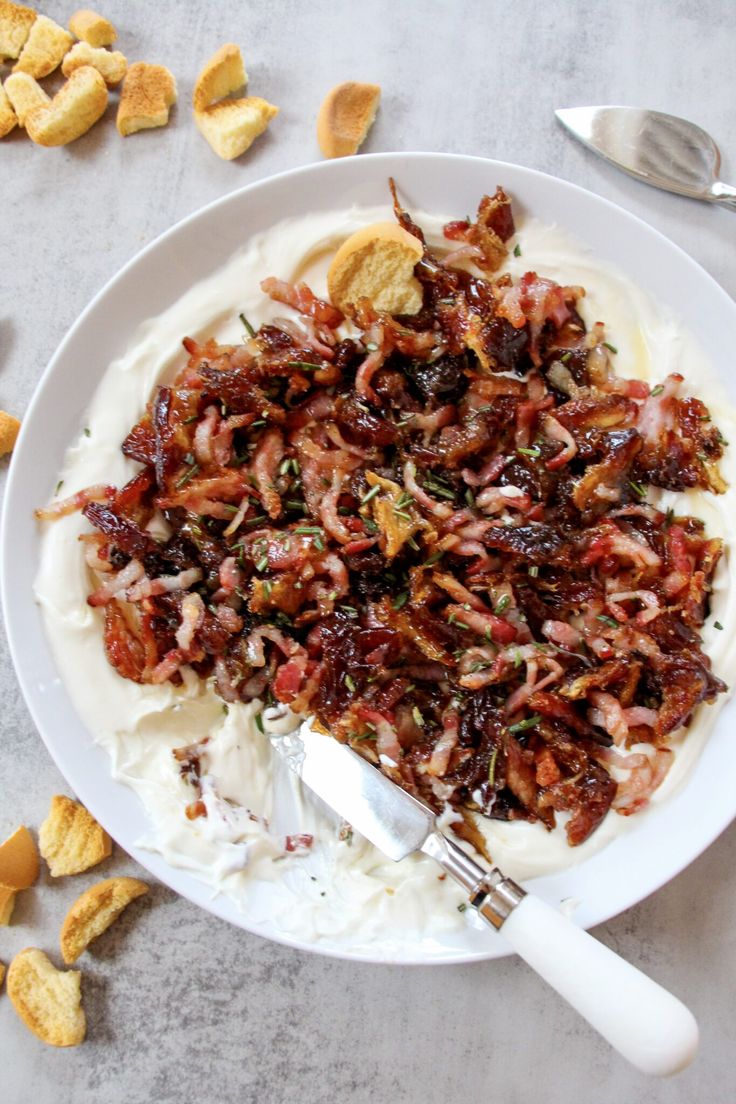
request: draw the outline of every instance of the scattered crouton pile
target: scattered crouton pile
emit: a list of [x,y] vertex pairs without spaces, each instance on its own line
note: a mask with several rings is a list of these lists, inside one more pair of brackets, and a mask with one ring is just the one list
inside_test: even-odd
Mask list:
[[257,137],[263,133],[280,109],[258,97],[232,98],[232,94],[246,87],[248,80],[240,50],[237,45],[229,43],[224,45],[210,58],[201,71],[194,86],[193,106],[196,125],[217,155],[226,160],[237,158],[249,148]]
[[[16,128],[24,129],[33,142],[45,146],[63,146],[83,135],[105,114],[109,101],[109,90],[121,85],[116,119],[118,132],[124,137],[141,130],[166,126],[177,95],[176,79],[165,66],[139,62],[129,65],[124,53],[111,49],[117,38],[115,26],[91,9],[74,12],[66,29],[31,8],[6,0],[0,0],[0,65],[14,62],[11,73],[0,84],[0,140]],[[249,81],[239,46],[227,42],[204,64],[193,89],[194,122],[215,153],[225,161],[240,157],[267,128],[280,109],[260,97],[242,95]],[[333,158],[356,154],[373,123],[382,91],[377,85],[349,81],[332,88],[321,105],[317,120],[317,138],[324,157]],[[51,95],[38,82],[59,71],[67,81]]]
[[[122,136],[142,129],[167,125],[171,105],[176,101],[176,85],[172,74],[163,66],[139,62],[129,66],[125,54],[110,48],[117,39],[117,31],[108,20],[91,10],[79,10],[71,16],[68,30],[30,8],[5,0],[0,0],[0,63],[13,63],[12,71],[0,85],[0,139],[16,128],[24,129],[33,142],[42,146],[64,146],[82,136],[105,114],[110,98],[110,90],[122,83],[118,104],[117,127]],[[57,73],[59,69],[66,81],[50,95],[38,82]]]
[[[76,1046],[84,1040],[87,1022],[81,1000],[81,972],[76,970],[58,970],[40,948],[27,947],[14,957],[7,971],[7,992],[15,1011],[23,1023],[42,1041],[56,1047]],[[82,805],[62,795],[52,797],[50,812],[39,830],[39,850],[54,878],[82,873],[110,856],[112,845],[109,836]],[[146,883],[130,877],[112,877],[94,884],[81,894],[68,911],[60,931],[61,956],[66,966],[76,962],[90,944],[108,928],[131,902],[149,891]],[[33,885],[39,874],[39,855],[32,834],[22,825],[0,847],[0,924],[9,925],[17,893]],[[5,975],[5,966],[0,962],[0,986]]]

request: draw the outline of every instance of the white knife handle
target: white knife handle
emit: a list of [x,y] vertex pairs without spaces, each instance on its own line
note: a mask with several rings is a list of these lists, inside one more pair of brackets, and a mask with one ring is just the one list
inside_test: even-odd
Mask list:
[[437,830],[428,836],[421,849],[434,858],[468,892],[471,902],[485,921],[500,932],[513,949],[624,1057],[644,1073],[662,1077],[684,1069],[696,1055],[699,1034],[696,1020],[683,1003],[541,899],[528,894],[498,870],[484,871],[467,853]]
[[510,913],[500,930],[507,942],[537,973],[575,1008],[614,1048],[643,1073],[659,1076],[671,1075],[685,1068],[695,1058],[699,1034],[695,1018],[682,1002],[539,898],[527,894]]

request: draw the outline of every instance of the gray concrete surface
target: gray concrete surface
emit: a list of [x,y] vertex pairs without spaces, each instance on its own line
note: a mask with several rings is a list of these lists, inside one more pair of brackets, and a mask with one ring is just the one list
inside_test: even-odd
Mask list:
[[[553,107],[597,102],[641,104],[694,118],[724,142],[724,178],[736,182],[736,100],[733,95],[736,11],[728,0],[666,0],[469,2],[390,0],[241,3],[105,1],[103,9],[119,27],[119,45],[129,58],[165,62],[178,77],[180,98],[168,129],[119,139],[112,115],[66,150],[40,150],[16,134],[0,144],[0,407],[22,415],[41,371],[70,324],[101,285],[139,249],[181,217],[245,183],[318,158],[313,122],[321,97],[337,80],[376,80],[385,88],[382,109],[365,149],[444,150],[489,155],[558,174],[624,205],[674,239],[735,294],[734,216],[653,191],[612,170],[561,134],[551,115]],[[82,1047],[64,1052],[45,1047],[23,1028],[0,991],[0,1101],[6,1104],[230,1103],[247,1104],[437,1104],[447,1101],[562,1102],[719,1103],[732,1100],[736,966],[734,911],[736,832],[732,827],[706,854],[655,896],[599,929],[597,935],[687,1000],[702,1024],[702,1052],[692,1069],[668,1083],[650,1081],[631,1071],[516,959],[456,968],[397,968],[354,965],[291,951],[226,926],[160,886],[131,909],[85,958],[84,990],[90,1035]],[[283,107],[270,133],[237,163],[220,162],[196,133],[188,106],[197,67],[220,43],[242,43],[254,93]],[[29,719],[4,644],[0,665],[0,836],[20,822],[38,826],[52,794],[65,788]],[[12,926],[0,931],[0,960],[31,943],[55,952],[58,926],[67,906],[91,875],[50,885],[47,880],[22,896]],[[135,872],[134,864],[119,852],[95,873]],[[48,0],[46,13],[64,23],[73,8]]]

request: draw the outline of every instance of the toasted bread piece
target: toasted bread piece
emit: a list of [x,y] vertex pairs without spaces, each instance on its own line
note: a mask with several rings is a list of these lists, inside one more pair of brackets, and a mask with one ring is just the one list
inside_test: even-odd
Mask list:
[[21,52],[29,36],[32,27],[37,17],[33,9],[4,0],[0,0],[0,61],[5,58],[17,58]]
[[88,65],[75,70],[50,103],[36,108],[28,113],[25,123],[26,129],[32,140],[38,144],[46,147],[63,146],[79,138],[90,129],[104,113],[108,102],[108,91],[104,80],[97,70]]
[[31,75],[24,73],[13,73],[5,80],[5,90],[15,112],[19,125],[23,127],[29,113],[37,107],[50,103],[50,98],[38,82]]
[[420,240],[395,223],[388,222],[373,224],[363,228],[352,235],[340,246],[331,263],[327,279],[330,299],[341,311],[363,298],[369,299],[375,308],[399,315],[417,313],[422,305],[422,287],[413,274],[414,267],[424,253]]
[[101,47],[110,46],[117,38],[117,33],[112,23],[94,11],[87,9],[83,9],[75,12],[69,20],[69,30],[77,38],[94,47]]
[[18,119],[11,102],[1,82],[0,84],[0,138],[4,137],[13,130],[18,123]]
[[21,423],[18,419],[11,415],[4,412],[0,411],[0,457],[12,452],[20,429]]
[[55,877],[80,873],[96,865],[111,854],[112,844],[109,836],[91,815],[84,806],[63,795],[54,795],[49,813],[39,830],[39,846],[41,854],[48,864],[51,875]]
[[177,96],[176,82],[170,71],[164,66],[138,62],[129,67],[122,87],[117,117],[117,129],[121,135],[126,136],[144,129],[165,126],[169,119],[169,108],[176,102]]
[[193,105],[195,112],[202,111],[216,102],[244,87],[248,80],[239,46],[232,43],[226,43],[208,60],[200,72],[194,87],[193,96]]
[[60,940],[62,956],[66,964],[74,963],[92,941],[102,934],[117,918],[130,902],[148,892],[148,884],[137,879],[128,877],[114,877],[100,882],[86,890],[71,906],[61,927]]
[[332,88],[321,104],[317,120],[317,135],[320,148],[326,158],[342,157],[355,154],[365,139],[374,120],[380,101],[381,89],[378,85],[355,82],[346,82]]
[[67,78],[78,68],[87,65],[91,66],[99,72],[109,88],[121,82],[127,71],[127,59],[121,52],[91,47],[85,42],[77,42],[65,56],[62,65],[62,72]]
[[0,926],[7,926],[10,922],[14,907],[16,895],[16,891],[5,886],[0,886]]
[[272,118],[278,114],[279,108],[258,97],[248,97],[240,99],[222,100],[200,112],[195,112],[195,121],[198,128],[216,154],[226,160],[231,160],[241,155],[251,146],[254,140],[266,130]]
[[26,43],[13,69],[14,72],[24,72],[38,79],[45,77],[56,69],[73,43],[73,37],[63,28],[45,16],[39,15],[32,26]]
[[53,1046],[64,1047],[77,1045],[84,1040],[86,1029],[85,1015],[81,1005],[81,973],[77,971],[58,971],[44,953],[36,948],[25,948],[16,955],[8,968],[7,991],[17,1015],[39,1039]]
[[36,881],[39,871],[39,861],[38,852],[32,836],[25,826],[20,826],[0,847],[0,884],[13,890],[20,890],[28,888]]

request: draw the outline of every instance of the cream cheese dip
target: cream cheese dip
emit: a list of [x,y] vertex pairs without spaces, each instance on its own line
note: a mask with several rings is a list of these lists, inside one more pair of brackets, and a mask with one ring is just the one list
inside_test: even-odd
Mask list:
[[[83,723],[110,755],[113,776],[138,792],[152,825],[141,845],[160,853],[170,865],[187,869],[236,902],[255,926],[260,922],[300,940],[313,941],[348,933],[365,946],[399,928],[429,937],[473,921],[455,907],[462,901],[461,891],[443,879],[433,861],[420,855],[394,865],[358,835],[349,832],[300,786],[297,779],[272,750],[268,734],[291,731],[298,721],[286,710],[267,710],[257,726],[258,704],[224,706],[211,687],[185,667],[183,687],[139,685],[121,678],[107,662],[102,642],[103,617],[86,602],[92,583],[77,537],[89,527],[78,513],[44,525],[36,593],[58,668]],[[388,207],[288,218],[257,236],[222,269],[196,285],[160,316],[145,322],[133,336],[128,350],[104,373],[84,420],[88,431],[67,452],[62,474],[65,496],[94,483],[123,484],[137,469],[120,451],[120,442],[142,413],[157,383],[172,377],[184,361],[181,338],[242,340],[241,311],[256,325],[294,312],[260,293],[260,280],[272,274],[291,282],[305,279],[317,294],[325,296],[328,261],[343,240],[361,226],[392,217]],[[578,305],[587,325],[603,320],[623,375],[658,381],[676,370],[713,411],[726,439],[736,440],[736,417],[721,395],[712,369],[689,334],[624,275],[606,266],[557,228],[524,218],[518,230],[519,256],[510,255],[505,269],[516,278],[531,269],[562,284],[581,284],[587,295]],[[721,678],[732,670],[736,641],[714,625],[736,623],[736,587],[731,587],[736,503],[736,460],[728,449],[720,467],[730,489],[721,497],[701,492],[660,493],[655,503],[703,518],[710,536],[723,536],[727,546],[716,576],[711,615],[703,631],[704,648]],[[611,811],[598,829],[579,848],[568,847],[562,824],[551,834],[540,824],[479,820],[495,860],[512,878],[529,879],[579,863],[648,815],[646,810],[628,818]],[[651,804],[662,802],[687,779],[725,695],[715,705],[700,707],[689,730],[673,737],[674,764]],[[209,815],[189,821],[184,810],[194,795],[182,777],[172,749],[201,743],[202,797]],[[311,833],[316,841],[307,855],[284,853],[285,835]],[[442,245],[442,217],[416,214],[430,245]],[[258,891],[267,882],[268,896]]]

